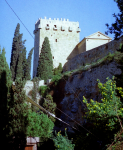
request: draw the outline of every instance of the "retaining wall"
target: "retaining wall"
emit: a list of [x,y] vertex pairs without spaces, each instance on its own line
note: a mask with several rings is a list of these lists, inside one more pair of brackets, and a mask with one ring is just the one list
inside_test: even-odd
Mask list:
[[123,36],[118,40],[114,40],[108,43],[95,48],[90,50],[77,55],[71,59],[69,60],[68,61],[64,66],[63,69],[64,72],[67,71],[78,69],[79,67],[84,65],[88,63],[89,64],[93,62],[95,62],[100,59],[101,59],[106,56],[109,52],[112,53],[113,53],[120,48],[120,44],[123,43]]

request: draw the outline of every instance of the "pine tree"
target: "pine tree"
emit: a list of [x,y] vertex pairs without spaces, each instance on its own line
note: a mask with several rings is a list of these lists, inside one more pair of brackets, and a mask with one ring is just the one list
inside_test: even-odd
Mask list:
[[29,53],[28,56],[27,60],[25,61],[27,61],[26,64],[25,77],[26,80],[30,80],[31,78],[30,74],[31,70],[31,62],[33,50],[35,48],[32,48]]
[[37,77],[40,77],[41,80],[45,80],[46,81],[48,79],[52,78],[53,74],[53,64],[51,51],[49,42],[48,37],[45,37],[42,47],[39,59],[37,71]]

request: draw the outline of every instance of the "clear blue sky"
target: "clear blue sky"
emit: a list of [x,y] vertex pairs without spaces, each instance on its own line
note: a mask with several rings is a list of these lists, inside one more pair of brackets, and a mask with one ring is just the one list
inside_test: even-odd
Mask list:
[[[98,31],[103,32],[104,34],[107,29],[105,25],[107,23],[109,23],[109,25],[115,21],[112,15],[114,13],[118,14],[119,10],[116,3],[112,0],[7,0],[7,1],[28,29],[33,36],[33,31],[35,26],[35,22],[40,18],[44,18],[45,16],[52,19],[57,18],[62,18],[69,19],[69,21],[74,21],[74,22],[78,21],[81,29],[80,36],[80,40],[81,40],[85,37]],[[17,23],[20,23],[20,33],[23,33],[23,40],[25,39],[27,40],[25,45],[27,49],[27,55],[29,54],[28,53],[34,45],[34,40],[27,31],[19,20],[12,11],[7,4],[5,0],[0,0],[0,42],[1,48],[5,47],[6,53],[6,58],[9,65],[10,63],[11,52],[12,46],[12,42],[14,35],[14,33]],[[110,37],[114,38],[114,35],[109,34]],[[32,62],[33,64],[33,60],[32,58]]]

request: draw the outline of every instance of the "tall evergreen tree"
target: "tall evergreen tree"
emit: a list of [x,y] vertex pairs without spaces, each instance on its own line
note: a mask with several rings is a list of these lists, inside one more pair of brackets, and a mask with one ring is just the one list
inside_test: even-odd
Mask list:
[[22,43],[21,41],[20,51],[18,57],[17,67],[16,74],[16,78],[19,78],[17,77],[24,79],[25,78],[26,66],[26,47],[24,45],[26,40],[25,39]]
[[30,74],[31,70],[31,62],[33,50],[35,48],[32,48],[29,53],[28,56],[27,60],[26,61],[26,65],[25,69],[26,67],[25,72],[25,78],[26,80],[30,80],[31,78]]
[[12,47],[11,58],[10,67],[12,74],[12,80],[14,81],[16,77],[17,65],[19,55],[20,51],[20,44],[22,43],[21,39],[22,41],[22,34],[20,34],[20,24],[18,23],[16,28],[15,31],[13,40]]
[[1,135],[0,140],[1,147],[2,147],[5,149],[15,150],[20,149],[24,149],[26,143],[27,129],[28,122],[27,119],[26,107],[24,105],[26,98],[25,94],[23,90],[24,82],[20,79],[19,78],[15,80],[15,86],[12,86],[12,82],[11,79],[12,75],[8,65],[6,61],[5,54],[5,49],[3,48],[1,53],[1,47],[0,49],[0,121],[1,119],[0,127],[0,131]]
[[24,40],[23,43],[23,48],[22,53],[23,59],[22,63],[23,69],[23,78],[25,78],[26,70],[27,63],[26,56],[26,51],[27,53],[26,48],[24,45],[26,40]]
[[8,119],[8,103],[10,96],[9,98],[10,92],[10,88],[12,84],[11,79],[11,72],[8,65],[6,61],[5,54],[5,49],[3,48],[1,53],[1,47],[0,50],[0,121],[1,119],[0,128],[0,133],[1,135],[0,140],[0,144],[2,148],[3,146],[5,150],[7,147],[6,148],[7,138],[7,128],[6,128],[8,124],[9,120]]
[[[20,34],[20,24],[18,23],[16,28],[15,31],[13,40],[12,47],[11,58],[10,67],[12,74],[12,80],[15,81],[15,79],[19,77],[20,78],[25,79],[27,75],[27,69],[30,67],[27,68],[27,62],[28,63],[26,59],[26,49],[25,44],[24,46],[26,40],[23,41],[22,38],[23,34]],[[28,65],[29,66],[29,63]]]
[[9,145],[10,149],[15,150],[20,149],[24,149],[24,148],[26,144],[27,129],[28,123],[28,115],[26,111],[26,107],[27,108],[25,105],[26,99],[25,91],[23,91],[23,88],[25,83],[21,78],[17,78],[15,81],[15,85],[12,85],[11,97],[11,101],[9,101],[9,110],[8,114],[9,118],[8,130],[9,140]]
[[49,42],[48,37],[45,37],[42,47],[39,59],[37,71],[37,77],[41,77],[39,78],[46,81],[48,79],[52,78],[53,74],[53,64],[51,50]]

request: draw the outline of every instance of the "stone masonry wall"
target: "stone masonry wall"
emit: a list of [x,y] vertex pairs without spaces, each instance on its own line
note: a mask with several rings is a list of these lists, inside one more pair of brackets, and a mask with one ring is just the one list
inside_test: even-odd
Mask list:
[[123,43],[123,37],[120,38],[120,39],[116,41],[117,40],[114,40],[108,43],[93,49],[82,53],[77,55],[71,59],[69,60],[68,61],[64,66],[63,69],[64,71],[68,71],[78,69],[79,67],[84,65],[88,63],[89,64],[93,62],[95,62],[100,59],[104,57],[110,52],[110,53],[114,53],[116,50],[120,48],[120,43]]
[[[85,109],[85,106],[82,101],[84,95],[87,99],[88,100],[92,99],[99,102],[100,102],[101,98],[101,95],[98,88],[98,84],[97,79],[99,79],[101,83],[104,83],[108,80],[105,78],[109,77],[111,80],[112,76],[119,75],[121,75],[122,71],[122,70],[118,67],[122,65],[115,63],[117,62],[113,61],[108,63],[107,62],[102,65],[99,65],[95,67],[92,67],[90,70],[84,71],[81,73],[77,73],[70,76],[66,82],[66,83],[64,86],[64,90],[63,97],[58,107],[59,108],[65,113],[77,122],[82,125],[85,121],[83,118],[84,113],[85,115],[84,107]],[[61,119],[66,122],[72,126],[76,127],[76,123],[72,120],[62,113],[61,114],[59,117]],[[58,86],[56,95],[58,100],[63,96],[59,94],[61,94],[63,90],[62,87],[61,82]],[[61,126],[55,128],[59,131],[59,130],[64,131],[64,127],[65,129],[66,127],[69,132],[73,132],[73,130],[71,127],[64,125],[66,124],[61,124]],[[54,97],[56,96],[54,95],[53,95]],[[58,90],[59,88],[59,92]]]

